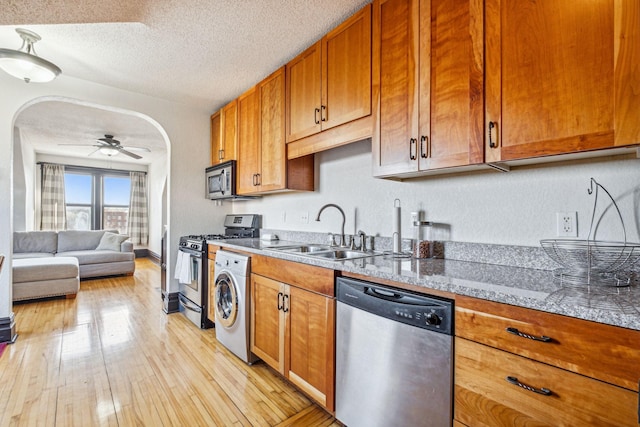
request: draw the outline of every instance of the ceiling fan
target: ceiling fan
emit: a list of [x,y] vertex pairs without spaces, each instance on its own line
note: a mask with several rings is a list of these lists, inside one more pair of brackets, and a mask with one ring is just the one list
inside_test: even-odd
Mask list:
[[[103,138],[96,139],[96,144],[91,145],[98,148],[88,155],[91,155],[98,151],[108,156],[113,156],[122,153],[135,159],[141,159],[142,157],[130,151],[138,151],[151,152],[147,147],[126,147],[122,146],[120,141],[116,140],[113,135],[105,134]],[[81,146],[87,146],[84,144],[60,144],[58,145]]]

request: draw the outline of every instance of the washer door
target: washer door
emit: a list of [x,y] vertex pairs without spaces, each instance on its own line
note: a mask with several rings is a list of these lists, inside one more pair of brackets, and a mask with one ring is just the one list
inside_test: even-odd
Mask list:
[[226,272],[221,272],[216,279],[215,284],[215,322],[226,328],[231,327],[235,322],[238,312],[238,295],[235,282],[232,275]]

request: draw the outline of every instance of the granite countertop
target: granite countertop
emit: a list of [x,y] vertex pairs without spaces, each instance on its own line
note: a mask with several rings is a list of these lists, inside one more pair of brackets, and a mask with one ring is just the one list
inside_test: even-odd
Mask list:
[[595,286],[564,284],[549,270],[448,259],[428,259],[396,258],[386,255],[339,261],[328,260],[274,250],[274,247],[297,244],[291,241],[267,241],[256,239],[215,240],[208,243],[295,262],[300,262],[321,267],[368,276],[374,281],[378,278],[396,282],[400,285],[406,284],[421,288],[427,293],[431,289],[534,309],[631,329],[640,330],[640,287],[636,284],[626,287]]

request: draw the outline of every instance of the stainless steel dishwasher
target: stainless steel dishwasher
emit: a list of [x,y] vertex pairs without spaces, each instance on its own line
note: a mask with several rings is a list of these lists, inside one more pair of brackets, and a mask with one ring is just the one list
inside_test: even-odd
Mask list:
[[453,301],[406,291],[353,279],[337,278],[336,363],[336,418],[349,427],[402,426],[444,427],[452,425],[453,321]]

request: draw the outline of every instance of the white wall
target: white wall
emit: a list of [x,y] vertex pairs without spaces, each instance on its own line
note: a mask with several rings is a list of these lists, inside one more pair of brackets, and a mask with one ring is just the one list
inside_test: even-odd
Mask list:
[[[586,193],[592,176],[611,192],[620,207],[626,224],[629,241],[640,241],[640,159],[618,156],[568,163],[516,168],[509,173],[489,172],[434,176],[400,182],[371,178],[371,143],[367,140],[315,155],[319,187],[315,193],[297,193],[266,196],[259,200],[233,203],[234,213],[263,213],[263,228],[325,232],[339,232],[341,219],[338,211],[333,209],[324,211],[319,223],[314,221],[319,208],[326,203],[337,203],[347,214],[346,233],[361,229],[370,235],[391,236],[394,198],[401,200],[403,237],[413,237],[413,231],[410,226],[410,211],[425,210],[426,219],[449,225],[438,230],[438,238],[445,240],[531,246],[539,246],[539,239],[556,237],[556,212],[577,211],[580,238],[587,238],[594,198]],[[597,239],[623,240],[618,218],[610,211],[602,220]],[[598,204],[601,208],[609,205],[607,196],[600,191]],[[307,212],[310,221],[306,224],[300,220]]]
[[[169,148],[170,158],[168,191],[169,259],[175,260],[179,236],[183,234],[220,231],[224,215],[229,210],[228,206],[216,207],[204,197],[204,170],[210,161],[209,136],[209,120],[210,112],[163,100],[92,83],[62,75],[52,82],[47,84],[25,83],[0,72],[0,91],[2,98],[0,105],[0,237],[0,253],[8,257],[0,274],[0,318],[8,317],[11,312],[11,269],[5,266],[11,265],[13,219],[13,124],[16,116],[25,105],[40,97],[65,97],[142,113],[154,120],[161,126],[171,144]],[[177,282],[171,278],[169,285],[169,292],[177,291]],[[169,265],[168,277],[172,277],[173,261]]]

